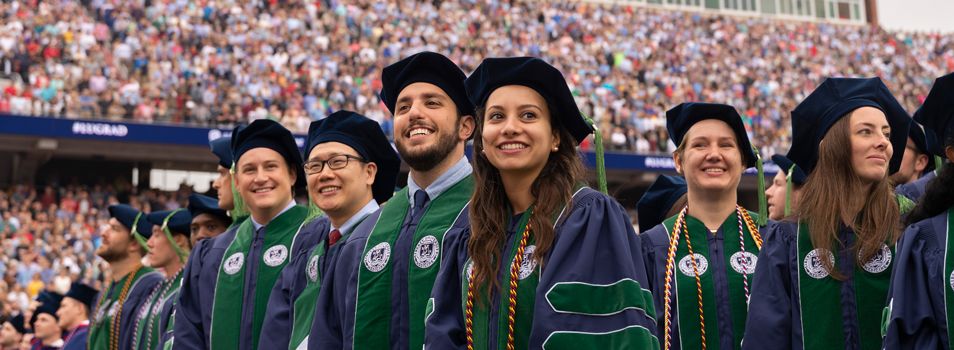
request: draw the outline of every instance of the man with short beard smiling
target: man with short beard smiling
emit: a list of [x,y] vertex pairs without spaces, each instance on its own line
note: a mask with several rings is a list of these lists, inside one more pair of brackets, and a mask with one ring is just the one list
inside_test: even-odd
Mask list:
[[141,212],[125,204],[111,205],[108,209],[111,218],[107,228],[102,234],[102,243],[95,253],[108,263],[111,271],[111,283],[101,294],[98,304],[91,318],[89,333],[89,348],[108,350],[131,349],[135,324],[135,314],[156,285],[162,281],[162,276],[150,268],[142,266],[141,261],[146,252],[146,240],[151,234],[152,227]]
[[448,58],[434,52],[423,52],[406,58],[385,68],[382,73],[383,88],[380,97],[394,117],[394,139],[400,156],[410,167],[408,186],[396,194],[378,211],[356,228],[341,248],[322,285],[308,347],[313,349],[338,348],[373,349],[419,349],[423,347],[425,312],[440,263],[443,235],[454,225],[466,224],[467,213],[464,209],[473,191],[472,167],[464,155],[464,146],[474,130],[473,106],[467,98],[464,86],[465,74]]

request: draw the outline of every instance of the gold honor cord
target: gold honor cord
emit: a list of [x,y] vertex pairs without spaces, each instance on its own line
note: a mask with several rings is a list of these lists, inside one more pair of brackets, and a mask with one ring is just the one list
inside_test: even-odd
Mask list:
[[[118,337],[120,321],[122,314],[122,310],[127,297],[129,289],[138,272],[140,271],[143,266],[139,264],[128,276],[128,278],[125,282],[121,290],[118,302],[119,303],[119,307],[111,323],[109,332],[110,338],[109,350],[119,350],[119,341]],[[103,307],[103,303],[108,297],[109,287],[104,292],[98,307]],[[87,342],[87,350],[90,350],[90,342]]]
[[[514,260],[510,268],[510,279],[508,299],[508,319],[507,350],[515,350],[515,345],[514,333],[517,291],[519,276],[519,270],[522,263],[523,257],[531,230],[531,224],[528,222],[519,242]],[[467,297],[465,314],[466,318],[465,322],[467,346],[468,350],[474,350],[473,331],[473,310],[475,289],[474,282],[474,271],[470,272],[468,283]]]
[[[667,255],[664,296],[664,350],[670,349],[672,342],[672,299],[672,288],[674,284],[675,259],[680,233],[684,235],[696,283],[698,301],[701,342],[702,349],[706,349],[707,345],[705,323],[703,308],[703,295],[699,270],[694,254],[685,217],[688,211],[688,205],[681,210],[673,228]],[[756,224],[747,211],[737,205],[736,209],[738,222],[739,236],[741,244],[740,251],[744,251],[744,238],[743,221],[759,251],[762,245],[762,239]],[[748,279],[746,274],[742,272],[746,303],[749,299]],[[745,266],[743,263],[743,272]]]

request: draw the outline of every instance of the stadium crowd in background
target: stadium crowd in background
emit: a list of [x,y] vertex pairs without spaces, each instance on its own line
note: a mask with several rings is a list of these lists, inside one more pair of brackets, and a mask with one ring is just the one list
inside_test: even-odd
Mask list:
[[[450,2],[323,1],[303,2],[264,1],[172,2],[90,0],[61,2],[0,2],[0,113],[228,128],[261,119],[274,119],[293,132],[305,133],[310,123],[342,109],[354,110],[378,122],[390,138],[394,127],[390,114],[380,100],[382,68],[415,52],[428,50],[445,54],[468,73],[488,56],[537,56],[561,70],[581,112],[594,118],[610,151],[664,154],[675,150],[666,131],[665,111],[683,101],[713,101],[733,105],[741,115],[741,129],[766,156],[786,152],[792,139],[790,112],[828,76],[880,76],[903,106],[912,112],[923,102],[934,78],[954,69],[954,36],[886,32],[880,28],[740,17],[579,3],[538,3],[496,1]],[[96,185],[55,183],[44,187],[21,185],[0,192],[0,325],[11,315],[30,315],[44,292],[66,293],[76,281],[103,291],[111,280],[108,265],[94,254],[109,226],[108,205],[126,203],[145,213],[182,208],[193,190],[184,185],[177,191],[137,190],[131,183],[121,180]],[[581,140],[580,147],[589,148],[589,140]]]
[[0,4],[0,75],[0,112],[73,118],[98,118],[150,123],[178,123],[225,128],[263,118],[276,119],[294,132],[304,133],[309,123],[340,109],[355,110],[381,123],[386,135],[391,135],[391,116],[379,101],[381,68],[417,51],[430,50],[445,54],[470,73],[485,56],[539,56],[563,70],[582,110],[598,122],[609,150],[642,153],[671,152],[664,126],[664,110],[684,100],[715,101],[735,105],[745,118],[747,131],[767,155],[786,151],[790,142],[789,111],[828,75],[880,76],[910,112],[920,105],[934,77],[954,69],[954,35],[889,33],[880,28],[727,16],[574,2],[434,1],[287,1],[148,2],[102,1],[6,2]]
[[109,216],[105,209],[111,204],[128,203],[146,212],[183,208],[192,189],[184,186],[178,191],[166,192],[155,190],[138,191],[129,182],[117,181],[113,183],[90,186],[74,185],[38,188],[26,185],[20,185],[0,192],[0,238],[2,253],[0,257],[0,322],[10,315],[21,314],[29,309],[31,303],[43,290],[65,295],[73,282],[82,282],[101,291],[109,277],[105,262],[94,254],[101,241],[101,234],[106,228]]

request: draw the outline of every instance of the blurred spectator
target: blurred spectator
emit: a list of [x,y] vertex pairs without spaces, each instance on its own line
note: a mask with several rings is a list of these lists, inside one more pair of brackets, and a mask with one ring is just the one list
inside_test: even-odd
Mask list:
[[131,204],[147,211],[172,209],[184,206],[192,189],[185,185],[175,192],[166,192],[150,189],[138,191],[125,181],[116,184],[84,186],[74,185],[55,185],[37,188],[25,185],[18,185],[0,192],[0,277],[0,317],[21,313],[28,313],[31,302],[42,290],[66,294],[72,282],[79,281],[101,290],[108,277],[104,262],[93,254],[99,243],[99,235],[108,221],[107,206],[118,202],[117,198],[127,198]]

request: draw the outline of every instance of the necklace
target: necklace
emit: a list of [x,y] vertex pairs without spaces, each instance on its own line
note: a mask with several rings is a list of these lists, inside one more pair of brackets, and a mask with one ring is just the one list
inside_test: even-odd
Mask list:
[[162,306],[164,302],[164,298],[168,292],[175,283],[176,280],[180,275],[184,268],[184,265],[169,279],[164,284],[165,286],[162,291],[159,295],[157,299],[157,304],[153,307],[152,316],[148,321],[147,330],[147,340],[152,338],[153,334],[154,325],[156,317]]
[[132,333],[138,336],[133,340],[134,348],[139,349],[139,335],[144,330],[140,327],[140,323],[144,317],[150,318],[146,323],[145,336],[146,334],[145,343],[148,345],[152,344],[153,332],[153,326],[155,325],[156,317],[162,309],[163,299],[184,269],[184,265],[170,278],[156,285],[149,294],[149,296],[146,300],[154,300],[154,304],[149,304],[143,305],[143,311],[141,311],[136,319],[136,333]]
[[[514,333],[517,290],[519,275],[519,270],[522,263],[524,252],[527,244],[531,229],[530,223],[528,222],[519,242],[514,260],[510,267],[510,278],[508,300],[508,317],[507,350],[514,350]],[[467,345],[467,350],[473,350],[473,311],[475,288],[473,280],[474,272],[472,271],[469,276],[467,293],[466,308],[465,312],[466,318],[465,322]]]
[[[118,302],[118,310],[111,321],[109,334],[110,336],[109,350],[119,350],[119,341],[118,337],[120,321],[122,316],[122,312],[124,304],[128,295],[129,289],[136,275],[141,269],[143,266],[140,264],[130,273],[121,290]],[[104,302],[107,298],[109,293],[104,293],[100,300],[99,306],[102,307]],[[87,344],[87,349],[91,348],[89,341]],[[112,287],[112,282],[108,290]]]
[[[691,244],[689,232],[685,217],[688,210],[688,205],[681,210],[673,227],[667,254],[664,300],[664,350],[670,349],[672,340],[672,289],[674,282],[675,257],[681,232],[685,239],[688,251],[690,257],[695,255]],[[740,251],[745,251],[743,223],[748,230],[757,248],[761,250],[762,240],[757,227],[747,211],[737,205],[736,210],[740,243]],[[707,348],[705,322],[703,309],[702,290],[701,281],[698,264],[695,258],[688,259],[691,264],[696,284],[702,350]],[[750,296],[747,274],[741,273],[743,280],[744,296],[747,303]],[[744,258],[741,262],[743,271],[748,271],[747,262]]]
[[[139,336],[142,332],[141,323],[143,319],[150,318],[152,310],[152,305],[150,302],[161,300],[160,290],[164,287],[166,280],[161,283],[158,283],[150,292],[146,300],[147,301],[142,307],[141,311],[137,314],[134,331],[133,348],[138,350],[141,340]],[[152,334],[150,334],[145,340],[147,343]]]

